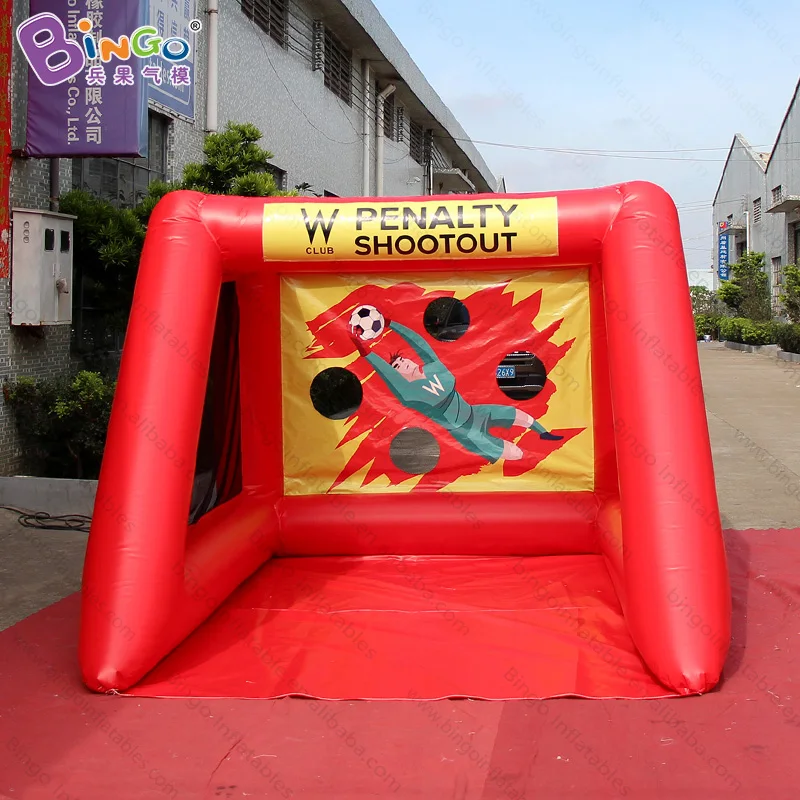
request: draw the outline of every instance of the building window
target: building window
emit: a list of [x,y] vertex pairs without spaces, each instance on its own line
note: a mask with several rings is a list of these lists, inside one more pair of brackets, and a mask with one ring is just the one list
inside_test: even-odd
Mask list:
[[324,43],[324,85],[350,106],[352,103],[352,54],[329,30],[325,28]]
[[780,185],[772,189],[772,201],[773,205],[780,203],[782,199],[782,186]]
[[409,149],[411,157],[419,164],[424,164],[424,134],[423,125],[411,119],[410,123],[409,142]]
[[[385,137],[396,141],[396,117],[397,115],[394,94],[392,94],[383,100],[383,132]],[[376,86],[376,93],[379,93],[381,90],[380,86]]]
[[746,249],[746,243],[743,239],[742,241],[736,241],[736,257],[737,263],[745,255]]
[[166,180],[166,157],[169,120],[165,117],[152,113],[149,117],[149,154],[147,158],[73,158],[73,171],[72,188],[84,190],[119,207],[132,207],[139,204],[147,194],[150,182]]
[[282,47],[287,48],[287,37],[288,17],[286,0],[241,0],[241,8],[245,15]]
[[761,198],[756,198],[753,202],[753,223],[756,224],[760,223],[761,219]]
[[781,257],[779,256],[771,259],[772,273],[772,283],[773,287],[780,287],[782,284],[782,280]]
[[794,252],[792,258],[792,263],[796,264],[800,263],[800,223],[796,223],[794,227],[794,236],[793,240],[794,246]]

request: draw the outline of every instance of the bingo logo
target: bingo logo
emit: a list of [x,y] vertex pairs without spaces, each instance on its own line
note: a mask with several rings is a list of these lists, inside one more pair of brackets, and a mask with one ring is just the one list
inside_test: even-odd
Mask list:
[[[126,62],[133,56],[142,59],[159,56],[170,62],[179,62],[189,58],[191,47],[188,41],[180,37],[160,38],[157,28],[150,26],[139,27],[131,36],[121,36],[118,41],[105,37],[96,40],[91,34],[93,23],[87,18],[78,20],[77,27],[82,36],[82,45],[69,37],[63,23],[55,14],[44,12],[29,18],[19,26],[16,32],[17,40],[32,70],[40,82],[46,86],[55,86],[71,80],[85,69],[87,60],[107,63],[114,57]],[[189,26],[195,32],[201,30],[202,22],[194,19]]]

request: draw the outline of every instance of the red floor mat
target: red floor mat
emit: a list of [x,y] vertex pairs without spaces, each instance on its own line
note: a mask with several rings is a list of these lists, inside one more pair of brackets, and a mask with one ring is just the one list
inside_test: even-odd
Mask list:
[[502,703],[449,700],[430,702],[330,702],[289,698],[275,701],[125,698],[90,693],[81,685],[77,666],[78,594],[65,599],[0,634],[0,796],[30,800],[82,800],[192,798],[203,800],[274,797],[332,800],[388,796],[405,799],[454,798],[461,800],[611,800],[615,798],[703,800],[722,798],[785,800],[798,796],[800,761],[796,756],[800,714],[795,684],[798,668],[795,643],[800,629],[800,530],[727,532],[733,595],[733,645],[719,689],[705,696],[643,701],[562,700]]
[[629,637],[614,590],[601,556],[563,556],[546,558],[350,557],[274,559],[234,594],[216,614],[131,691],[132,695],[156,697],[181,696],[271,698],[297,694],[328,699],[379,699],[467,697],[487,699],[515,699],[569,695],[592,697],[659,697],[672,696],[648,672]]

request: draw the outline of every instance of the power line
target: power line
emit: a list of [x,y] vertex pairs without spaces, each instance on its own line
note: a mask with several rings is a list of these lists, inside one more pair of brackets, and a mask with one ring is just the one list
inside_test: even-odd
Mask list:
[[[470,142],[476,145],[533,152],[546,153],[561,155],[640,160],[692,163],[725,163],[727,159],[721,158],[703,158],[677,157],[654,155],[645,155],[649,153],[665,153],[698,152],[717,149],[722,150],[729,150],[729,148],[699,148],[685,149],[626,151],[597,150],[573,148],[560,148],[519,144],[437,134],[433,134],[437,138],[448,139],[459,142]],[[769,163],[784,163],[800,161],[800,158],[787,157],[789,158],[771,157]]]
[[681,161],[686,163],[703,162],[724,163],[725,159],[691,158],[684,158],[630,154],[574,149],[576,148],[557,148],[489,141],[465,137],[456,137],[434,134],[434,138],[450,139],[454,141],[469,142],[478,145],[488,146],[509,149],[566,155],[577,155],[595,157],[643,160],[668,161],[672,162]]

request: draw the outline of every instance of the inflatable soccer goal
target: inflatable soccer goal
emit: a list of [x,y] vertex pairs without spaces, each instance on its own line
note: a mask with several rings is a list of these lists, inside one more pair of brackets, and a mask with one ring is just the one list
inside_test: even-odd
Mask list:
[[392,199],[242,198],[175,192],[161,200],[149,225],[111,418],[85,567],[80,657],[85,682],[92,690],[159,696],[394,698],[649,697],[707,692],[718,682],[730,639],[730,597],[690,300],[676,208],[666,193],[649,183],[633,183],[598,189],[526,195],[456,195]]

